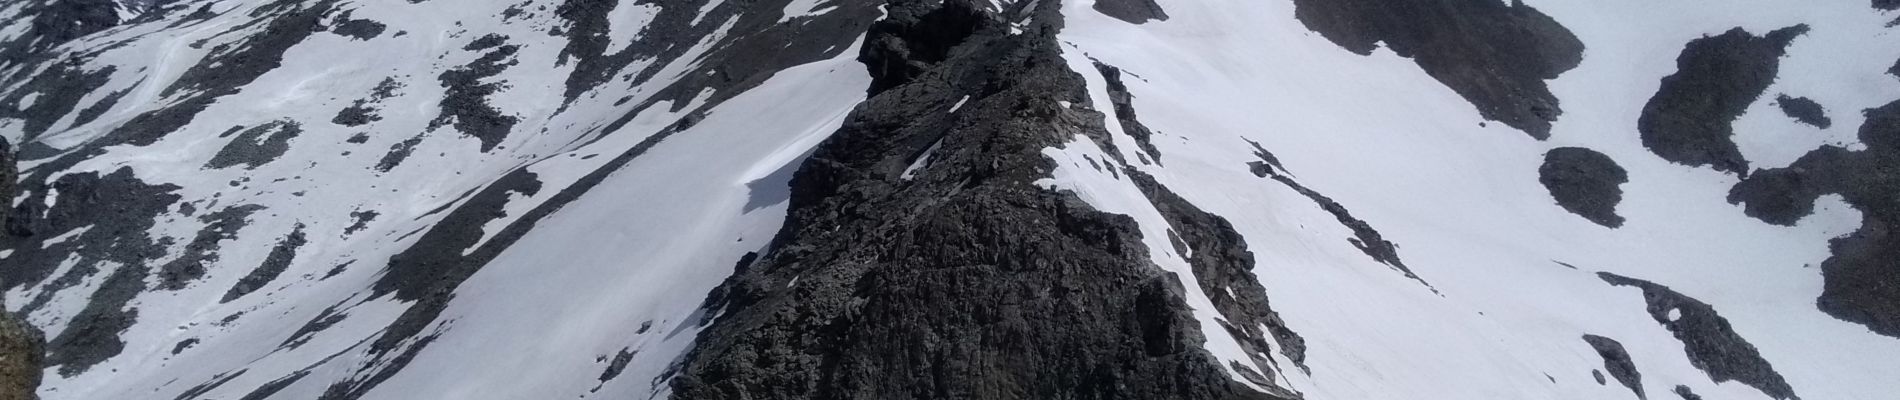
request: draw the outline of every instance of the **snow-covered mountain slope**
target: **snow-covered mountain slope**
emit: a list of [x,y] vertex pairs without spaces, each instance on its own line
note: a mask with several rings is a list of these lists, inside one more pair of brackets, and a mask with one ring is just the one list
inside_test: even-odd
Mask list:
[[1674,2],[1202,0],[499,0],[22,0],[0,6],[0,135],[18,149],[20,177],[0,241],[0,283],[7,308],[46,333],[43,399],[998,398],[1457,399],[1893,399],[1900,382],[1900,255],[1896,136],[1900,136],[1900,3],[1767,0]]

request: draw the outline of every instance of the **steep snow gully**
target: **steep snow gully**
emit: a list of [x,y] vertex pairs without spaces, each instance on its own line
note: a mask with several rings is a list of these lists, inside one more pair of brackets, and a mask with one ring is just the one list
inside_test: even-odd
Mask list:
[[1900,382],[1900,112],[1900,12],[1893,1],[1215,0],[15,0],[0,5],[0,305],[0,399],[938,399],[1896,399]]

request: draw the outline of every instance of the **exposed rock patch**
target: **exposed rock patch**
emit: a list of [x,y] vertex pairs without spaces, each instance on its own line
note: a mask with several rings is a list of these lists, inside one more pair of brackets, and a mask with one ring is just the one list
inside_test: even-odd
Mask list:
[[265,260],[255,269],[237,282],[221,299],[220,303],[226,303],[260,289],[283,273],[295,258],[297,250],[306,243],[303,224],[297,224],[293,231],[280,240],[267,255]]
[[17,118],[23,120],[22,131],[22,141],[30,141],[46,133],[57,122],[73,111],[84,97],[106,84],[118,67],[108,65],[95,70],[86,70],[90,57],[75,56],[53,64],[46,71],[36,74],[22,86],[7,93],[4,97],[0,97],[0,118]]
[[1140,24],[1155,20],[1167,20],[1169,15],[1153,0],[1098,0],[1093,4],[1093,9],[1105,15],[1134,24]]
[[344,12],[337,17],[338,22],[331,28],[331,33],[359,40],[369,40],[381,35],[386,30],[386,25],[376,21],[367,19],[351,19],[353,10]]
[[378,84],[367,98],[355,100],[352,105],[343,109],[332,119],[333,123],[344,126],[353,127],[365,125],[383,119],[379,114],[379,106],[382,100],[395,96],[395,91],[401,88],[402,84],[393,77],[388,77]]
[[1569,30],[1542,12],[1516,1],[1420,0],[1294,0],[1296,17],[1309,28],[1355,54],[1368,55],[1382,43],[1398,55],[1414,59],[1423,70],[1472,103],[1484,118],[1505,123],[1540,140],[1548,137],[1551,125],[1562,112],[1558,100],[1543,82],[1576,67],[1582,60],[1583,45]]
[[1620,227],[1625,219],[1617,214],[1615,208],[1622,198],[1621,184],[1628,182],[1628,173],[1605,154],[1589,149],[1578,147],[1564,147],[1551,150],[1545,154],[1544,163],[1539,169],[1539,180],[1561,207],[1600,225],[1613,228]]
[[1684,400],[1702,400],[1702,397],[1693,392],[1691,388],[1683,385],[1679,385],[1674,388],[1674,393]]
[[1823,129],[1831,127],[1831,119],[1826,116],[1824,108],[1814,101],[1805,97],[1792,97],[1782,94],[1777,97],[1775,104],[1788,116],[1799,122]]
[[1900,172],[1900,141],[1900,100],[1864,112],[1866,119],[1858,133],[1860,141],[1867,146],[1864,150],[1851,151],[1839,146],[1827,145],[1803,155],[1788,167],[1759,171],[1733,187],[1728,196],[1730,202],[1744,205],[1747,215],[1772,224],[1791,225],[1812,212],[1816,200],[1822,195],[1837,194],[1862,214],[1861,226],[1854,232],[1831,240],[1828,244],[1833,256],[1822,262],[1823,291],[1816,302],[1819,309],[1839,319],[1863,325],[1878,334],[1900,338],[1900,235],[1893,232],[1900,224]]
[[[20,317],[7,310],[4,303],[0,303],[0,400],[23,400],[36,398],[35,392],[41,381],[45,342],[44,333]],[[6,139],[0,137],[0,223],[6,222],[12,204],[16,167],[11,148]]]
[[1688,42],[1677,59],[1677,72],[1662,79],[1659,89],[1644,107],[1637,123],[1643,144],[1659,157],[1675,163],[1693,166],[1707,166],[1717,170],[1747,176],[1749,167],[1733,140],[1732,122],[1762,95],[1778,74],[1779,62],[1789,44],[1808,30],[1807,25],[1796,25],[1756,36],[1740,28],[1732,29],[1720,35],[1703,37]]
[[[12,18],[0,22],[8,26],[27,25],[26,32],[8,41],[0,41],[0,68],[15,66],[42,55],[46,51],[72,40],[116,26],[121,22],[113,0],[36,0]],[[30,17],[31,21],[21,21]]]
[[[1595,351],[1604,359],[1604,369],[1621,384],[1631,390],[1640,399],[1647,399],[1641,381],[1641,375],[1620,342],[1610,338],[1594,335],[1584,335],[1583,339],[1592,346]],[[1602,378],[1598,376],[1600,383]]]
[[1385,264],[1409,278],[1437,292],[1435,288],[1411,271],[1400,258],[1397,250],[1398,245],[1385,239],[1380,233],[1366,222],[1353,216],[1347,208],[1329,197],[1309,188],[1295,180],[1273,155],[1258,144],[1249,140],[1255,149],[1255,155],[1262,160],[1248,163],[1251,171],[1257,176],[1271,179],[1284,185],[1311,200],[1323,210],[1334,216],[1342,225],[1354,232],[1354,237],[1346,240],[1375,261]]
[[249,223],[248,219],[250,215],[266,208],[260,205],[249,204],[226,208],[199,218],[205,224],[177,257],[159,267],[157,288],[167,290],[181,290],[190,283],[204,276],[210,265],[216,263],[220,258],[219,251],[223,241],[236,239],[237,232]]
[[246,129],[233,138],[203,166],[208,169],[222,169],[241,165],[248,170],[270,163],[289,151],[289,142],[302,133],[302,126],[295,121],[281,120]]
[[440,103],[441,114],[430,122],[430,130],[452,124],[458,131],[480,140],[483,153],[491,150],[510,133],[519,118],[505,113],[488,103],[487,97],[507,87],[504,82],[483,82],[483,80],[497,75],[507,68],[517,64],[513,57],[521,46],[506,44],[507,36],[489,34],[472,42],[463,49],[472,51],[489,50],[476,60],[464,66],[443,72],[438,78],[442,85],[447,89]]
[[[1209,298],[1223,319],[1219,322],[1248,353],[1255,369],[1264,370],[1287,371],[1286,367],[1278,365],[1268,354],[1276,349],[1302,371],[1306,371],[1304,338],[1292,331],[1271,307],[1265,288],[1252,270],[1256,264],[1253,253],[1247,249],[1246,241],[1226,219],[1199,209],[1185,199],[1175,194],[1146,174],[1129,167],[1124,172],[1144,194],[1169,224],[1171,239],[1177,253],[1188,261],[1203,295]],[[1284,388],[1287,384],[1274,382],[1267,375],[1252,378],[1261,382],[1262,387]],[[1298,395],[1286,389],[1281,395],[1291,397]]]
[[1784,400],[1799,399],[1785,380],[1760,354],[1756,348],[1733,330],[1728,321],[1707,304],[1655,283],[1599,271],[1599,277],[1612,285],[1641,288],[1647,305],[1647,312],[1684,344],[1688,359],[1692,365],[1708,374],[1711,379],[1718,382],[1735,381],[1751,386],[1774,398]]
[[[1148,157],[1154,157],[1153,163],[1159,164],[1161,160],[1161,154],[1151,142],[1152,131],[1139,121],[1133,103],[1133,96],[1129,92],[1127,87],[1121,79],[1122,71],[1115,67],[1096,61],[1095,66],[1105,80],[1116,120],[1123,131],[1135,140],[1138,147],[1144,151],[1146,155],[1139,160],[1145,164],[1149,163]],[[1102,3],[1097,3],[1098,8]]]

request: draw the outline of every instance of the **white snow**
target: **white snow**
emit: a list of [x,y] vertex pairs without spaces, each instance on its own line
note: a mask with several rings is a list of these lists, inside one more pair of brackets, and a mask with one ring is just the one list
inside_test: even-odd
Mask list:
[[[941,145],[943,139],[939,139],[928,147],[909,164],[905,170],[901,173],[900,178],[906,180],[913,179],[916,173],[923,168],[929,165],[931,158]],[[956,105],[960,106],[962,103],[960,102]]]
[[837,5],[827,6],[822,5],[834,2],[837,0],[790,0],[783,8],[781,17],[778,22],[782,24],[795,18],[808,16],[819,15],[829,12],[836,9]]
[[[1900,390],[1900,363],[1900,343],[1818,312],[1812,304],[1821,287],[1817,264],[1828,256],[1827,240],[1855,229],[1859,216],[1833,195],[1825,197],[1814,214],[1794,228],[1770,226],[1746,216],[1724,198],[1734,176],[1669,164],[1640,147],[1633,121],[1687,40],[1740,25],[1758,34],[1801,21],[1815,26],[1791,48],[1781,78],[1760,103],[1783,91],[1827,105],[1835,126],[1819,136],[1806,131],[1774,132],[1787,117],[1758,103],[1737,126],[1738,140],[1760,169],[1779,166],[1818,144],[1850,142],[1861,110],[1900,98],[1900,84],[1881,73],[1900,53],[1900,42],[1880,39],[1890,18],[1854,2],[1533,2],[1579,35],[1589,48],[1583,65],[1550,83],[1566,110],[1547,143],[1493,122],[1487,128],[1469,103],[1388,49],[1357,57],[1303,27],[1286,1],[1159,1],[1171,19],[1135,25],[1103,16],[1084,0],[1065,2],[1065,55],[1076,72],[1088,78],[1096,109],[1109,109],[1088,56],[1147,78],[1127,81],[1142,123],[1163,134],[1152,138],[1166,165],[1136,165],[1204,210],[1226,217],[1245,236],[1274,309],[1307,340],[1310,374],[1288,370],[1292,388],[1315,400],[1384,398],[1535,399],[1627,398],[1626,388],[1597,385],[1588,373],[1603,362],[1579,336],[1593,333],[1618,339],[1629,349],[1651,396],[1666,396],[1679,383],[1708,398],[1763,399],[1765,394],[1735,382],[1715,383],[1686,360],[1682,344],[1647,315],[1640,290],[1606,285],[1592,272],[1607,271],[1661,283],[1714,306],[1805,398],[1876,399]],[[1584,146],[1606,153],[1631,172],[1619,212],[1630,221],[1619,230],[1599,227],[1556,206],[1535,176],[1544,151],[1558,146]],[[1344,240],[1353,234],[1313,202],[1274,181],[1253,177],[1244,163],[1257,160],[1243,138],[1262,143],[1305,185],[1334,199],[1398,245],[1401,258],[1442,296],[1363,255]],[[1113,177],[1088,178],[1080,141],[1047,152],[1060,166],[1051,181],[1103,210],[1132,215],[1150,235],[1156,222]],[[1140,151],[1114,121],[1105,121],[1125,159]],[[1227,360],[1219,334],[1210,333],[1209,350]],[[1578,265],[1583,272],[1558,266],[1552,260]]]

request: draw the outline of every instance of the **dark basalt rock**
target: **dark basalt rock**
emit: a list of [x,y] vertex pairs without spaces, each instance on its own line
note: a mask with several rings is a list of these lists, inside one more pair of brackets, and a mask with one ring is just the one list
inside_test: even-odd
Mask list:
[[1866,118],[1857,135],[1867,149],[1854,151],[1830,144],[1807,153],[1787,167],[1759,171],[1733,187],[1728,196],[1730,203],[1744,204],[1747,215],[1772,224],[1791,225],[1812,212],[1816,199],[1825,194],[1837,194],[1862,214],[1861,226],[1854,233],[1831,239],[1829,247],[1833,256],[1822,262],[1823,290],[1816,302],[1819,309],[1839,319],[1863,325],[1878,334],[1900,338],[1900,236],[1893,231],[1900,227],[1900,100],[1864,112]]
[[[793,177],[787,222],[766,252],[708,295],[705,314],[711,320],[671,382],[675,399],[930,398],[1274,398],[1236,383],[1200,346],[1203,340],[1176,278],[1153,266],[1131,218],[1092,210],[1075,197],[1034,186],[1054,168],[1041,149],[1062,144],[1079,132],[1105,133],[1100,112],[1059,107],[1057,101],[1086,102],[1083,79],[1065,68],[1054,35],[1060,24],[1057,2],[1041,2],[1022,35],[1007,35],[1007,24],[968,1],[896,1],[887,4],[892,18],[870,32],[862,58],[872,72],[875,95],[846,118],[845,126],[817,148]],[[930,167],[906,181],[899,176],[918,153],[941,140]],[[972,97],[957,114],[940,111],[967,94]],[[943,36],[926,35],[902,24],[921,24]],[[976,25],[963,27],[937,25],[960,19]],[[921,59],[886,59],[910,54]]]
[[1797,25],[1773,31],[1764,36],[1755,36],[1738,27],[1716,36],[1707,36],[1688,42],[1677,59],[1677,72],[1662,79],[1658,91],[1643,108],[1637,124],[1644,146],[1663,159],[1679,164],[1708,167],[1745,176],[1749,173],[1748,163],[1740,153],[1733,139],[1732,122],[1762,95],[1778,74],[1779,62],[1790,42],[1808,30],[1807,25]]
[[[1199,209],[1154,180],[1150,175],[1128,167],[1124,172],[1169,224],[1171,239],[1176,251],[1188,261],[1203,295],[1210,299],[1222,318],[1220,323],[1248,353],[1255,369],[1285,371],[1267,354],[1276,348],[1302,371],[1306,371],[1304,339],[1289,328],[1271,307],[1266,291],[1259,278],[1252,271],[1256,263],[1252,252],[1247,249],[1246,241],[1226,219]],[[1282,388],[1281,396],[1298,397],[1297,393],[1264,375],[1253,378],[1260,387]]]
[[1620,227],[1625,219],[1616,214],[1615,208],[1622,198],[1621,184],[1628,182],[1627,172],[1606,155],[1586,148],[1576,147],[1564,147],[1551,150],[1545,154],[1544,164],[1539,168],[1539,180],[1561,207],[1600,225],[1613,228]]
[[1152,0],[1099,0],[1094,3],[1093,9],[1106,15],[1134,24],[1141,24],[1153,20],[1167,20],[1168,16],[1162,8]]
[[[1138,147],[1142,149],[1146,154],[1154,158],[1153,163],[1159,164],[1161,160],[1161,154],[1151,142],[1152,131],[1144,125],[1138,121],[1136,111],[1133,105],[1133,96],[1129,93],[1126,85],[1121,79],[1122,71],[1115,67],[1099,62],[1093,63],[1105,80],[1116,119],[1123,131],[1135,140]],[[1143,156],[1140,161],[1146,164],[1150,162]]]
[[1423,70],[1471,102],[1485,119],[1503,122],[1540,140],[1548,137],[1552,122],[1562,113],[1558,101],[1543,82],[1576,67],[1581,62],[1584,45],[1560,23],[1519,1],[1435,0],[1295,0],[1295,16],[1307,27],[1355,54],[1368,55],[1382,42],[1400,56],[1413,58]]
[[283,273],[295,258],[297,250],[306,243],[303,224],[297,224],[293,231],[280,240],[267,255],[263,263],[236,283],[221,299],[219,303],[226,303],[260,289]]
[[1684,344],[1687,357],[1691,364],[1709,375],[1716,382],[1737,381],[1757,389],[1774,398],[1784,400],[1799,399],[1789,385],[1759,353],[1757,349],[1733,330],[1728,321],[1707,304],[1658,284],[1605,272],[1598,272],[1599,277],[1612,285],[1641,288],[1647,305],[1647,312]]
[[943,7],[921,10],[909,8],[900,10],[872,25],[867,37],[876,40],[867,41],[858,59],[870,68],[873,79],[869,93],[874,95],[917,78],[948,58],[952,49],[972,34],[990,15],[982,6],[960,1],[947,1]]
[[274,161],[289,150],[289,141],[302,133],[302,126],[295,121],[281,120],[246,129],[233,138],[203,166],[207,169],[222,169],[241,165],[248,170]]
[[[1604,369],[1620,383],[1631,390],[1640,399],[1647,399],[1641,381],[1641,375],[1630,358],[1628,353],[1618,341],[1605,337],[1594,335],[1584,335],[1583,339],[1604,359]],[[1601,375],[1598,375],[1599,383],[1603,383]]]
[[1782,94],[1777,97],[1775,104],[1788,116],[1799,122],[1824,129],[1831,127],[1831,119],[1826,116],[1824,108],[1812,100],[1805,97],[1792,97]]

